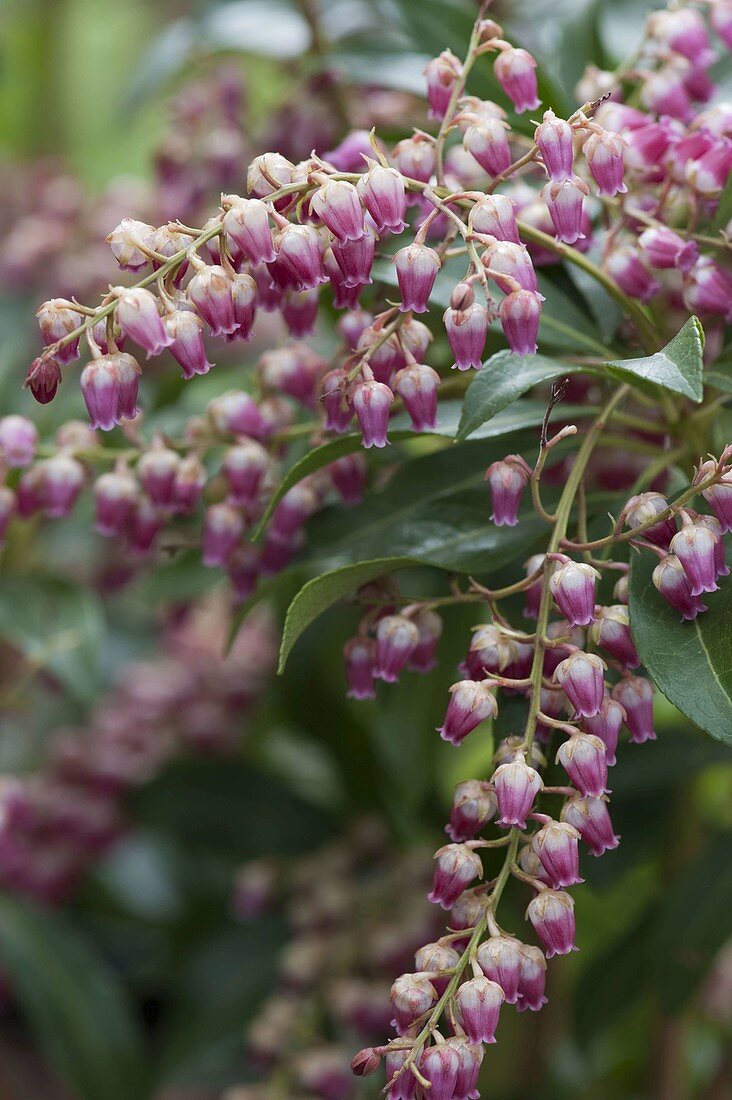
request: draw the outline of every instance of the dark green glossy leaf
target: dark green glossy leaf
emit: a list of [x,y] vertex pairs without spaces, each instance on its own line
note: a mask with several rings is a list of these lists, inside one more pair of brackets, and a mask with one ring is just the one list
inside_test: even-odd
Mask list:
[[587,369],[560,362],[542,355],[519,356],[505,350],[491,357],[476,375],[465,396],[457,437],[461,440],[471,436],[484,424],[537,384],[585,371]]
[[0,899],[0,957],[4,969],[10,974],[14,991],[41,1048],[49,1062],[82,1100],[127,1100],[149,1096],[144,1080],[146,1074],[141,1039],[121,986],[85,940],[60,913],[42,911],[4,895]]
[[647,357],[609,362],[605,364],[610,373],[622,380],[641,385],[650,383],[672,392],[680,394],[696,402],[701,402],[703,395],[703,360],[704,334],[700,321],[692,316],[663,350]]
[[[288,490],[304,478],[341,457],[360,451],[362,447],[360,434],[353,433],[332,439],[309,452],[288,470],[251,537],[254,541],[259,538],[277,503]],[[547,407],[541,402],[527,400],[517,402],[471,434],[473,439],[490,439],[540,425]],[[409,422],[406,414],[401,414],[393,419],[390,424],[389,437],[392,443],[429,437],[452,439],[456,437],[462,408],[462,402],[453,401],[442,404],[439,410],[439,421],[435,431],[416,433],[407,426]],[[585,410],[579,406],[563,409],[566,415],[582,415]]]
[[370,581],[412,564],[410,559],[392,557],[361,562],[334,570],[311,580],[304,585],[289,607],[285,621],[280,649],[278,673],[282,673],[293,645],[310,624],[337,601]]
[[643,554],[633,560],[630,575],[630,616],[632,633],[642,661],[658,687],[668,699],[692,721],[717,739],[732,745],[732,586],[723,582],[719,591],[703,597],[710,610],[690,622],[681,622],[678,615],[660,595],[652,584],[651,575],[657,560],[651,554]]

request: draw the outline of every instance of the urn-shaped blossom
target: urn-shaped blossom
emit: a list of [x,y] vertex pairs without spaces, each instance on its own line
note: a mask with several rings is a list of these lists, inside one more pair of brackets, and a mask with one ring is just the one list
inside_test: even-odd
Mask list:
[[578,795],[566,800],[561,812],[561,819],[576,828],[592,855],[600,856],[607,850],[612,850],[619,845],[619,837],[614,834],[606,800],[602,798],[584,797]]
[[527,765],[524,752],[517,752],[512,760],[500,765],[493,774],[492,781],[495,788],[499,812],[498,824],[505,826],[515,826],[522,829],[526,827],[526,818],[532,807],[536,795],[543,785],[540,775],[535,769]]
[[499,193],[482,195],[473,205],[468,216],[469,227],[472,232],[488,235],[500,240],[510,241],[519,244],[520,240],[516,217],[514,201],[503,193]]
[[548,208],[557,239],[569,244],[573,244],[584,237],[583,226],[584,200],[590,189],[579,177],[574,176],[560,181],[551,181],[542,190],[542,197]]
[[598,128],[594,128],[583,145],[583,152],[592,176],[597,186],[599,194],[610,196],[628,191],[624,179],[624,141],[620,135]]
[[480,832],[495,815],[497,811],[497,801],[494,792],[490,790],[486,784],[478,780],[466,780],[457,785],[453,799],[450,816],[450,821],[445,830],[454,842],[459,843],[472,839]]
[[629,669],[636,668],[641,662],[631,636],[628,608],[624,605],[619,604],[598,608],[596,619],[589,632],[592,641]]
[[140,368],[132,356],[122,352],[116,352],[93,359],[82,371],[80,384],[92,427],[110,430],[124,418],[133,419],[137,413],[137,399]]
[[394,1015],[395,1026],[398,1034],[404,1034],[415,1020],[429,1010],[437,999],[437,992],[429,976],[423,973],[403,974],[392,984],[390,999]]
[[455,998],[463,1028],[470,1041],[474,1043],[495,1043],[495,1030],[498,1025],[501,1006],[505,999],[504,991],[498,983],[485,977],[474,977],[459,987]]
[[413,618],[419,634],[418,643],[409,660],[409,668],[420,673],[426,673],[436,666],[437,662],[436,657],[437,649],[443,630],[443,623],[441,618],[435,611],[428,609],[420,609]]
[[517,1004],[518,1011],[539,1011],[548,1000],[544,994],[546,979],[546,958],[540,949],[533,945],[521,944],[522,959],[519,986],[519,1000]]
[[33,422],[27,418],[19,415],[12,414],[0,418],[0,458],[6,467],[13,468],[21,468],[30,464],[34,459],[38,442],[38,432]]
[[365,448],[375,447],[381,448],[387,445],[387,435],[389,414],[394,395],[388,385],[374,380],[367,380],[356,385],[352,394],[352,401],[362,434],[362,441]]
[[[658,492],[649,492],[629,498],[623,510],[626,526],[631,529],[651,522],[655,516],[668,509],[668,501]],[[668,548],[671,540],[676,533],[676,523],[674,517],[668,516],[656,524],[646,527],[642,534],[643,538],[664,549]]]
[[586,625],[592,622],[594,615],[596,582],[601,578],[599,572],[593,567],[587,564],[567,560],[550,575],[549,587],[557,605],[570,626]]
[[520,942],[512,937],[504,935],[492,935],[480,945],[477,955],[477,961],[485,976],[500,987],[503,992],[506,1003],[514,1004],[518,1001],[520,976],[522,958]]
[[588,654],[581,651],[574,651],[555,668],[554,676],[578,714],[585,717],[592,717],[600,712],[604,695],[604,682],[603,675],[606,668],[605,662],[595,654]]
[[499,307],[499,316],[502,328],[512,352],[517,355],[530,355],[536,353],[538,332],[541,315],[541,303],[538,295],[530,291],[519,289],[503,297]]
[[599,738],[604,743],[607,764],[612,767],[616,762],[616,752],[620,730],[626,718],[624,709],[619,702],[606,693],[603,699],[601,708],[597,715],[583,718],[582,724],[585,731]]
[[418,971],[430,973],[432,984],[440,997],[450,981],[450,973],[460,961],[460,955],[455,949],[447,943],[437,943],[426,944],[415,953],[415,965]]
[[578,733],[571,736],[559,747],[556,758],[582,795],[587,796],[599,797],[607,790],[607,773],[608,769],[605,744],[600,738],[589,734]]
[[148,358],[158,355],[173,342],[173,337],[164,324],[158,309],[158,299],[149,291],[143,288],[134,288],[114,287],[111,292],[117,297],[116,318],[122,333],[134,341],[146,351]]
[[403,176],[395,169],[371,161],[368,172],[358,180],[357,189],[366,208],[374,223],[377,233],[381,235],[386,232],[399,233],[404,229],[407,203]]
[[57,363],[62,366],[74,361],[79,356],[79,337],[77,336],[70,340],[65,339],[82,324],[82,315],[72,308],[72,304],[63,299],[58,298],[48,300],[41,305],[36,314],[42,334],[44,345],[49,346],[61,340],[66,340],[64,344],[54,352],[54,357]]
[[401,615],[388,615],[379,620],[376,630],[376,655],[374,675],[385,682],[394,683],[409,660],[419,641],[418,628],[412,620]]
[[217,336],[233,334],[238,326],[234,313],[234,307],[232,295],[232,282],[224,268],[218,265],[209,266],[201,265],[187,287],[188,298],[205,322],[209,325],[212,335]]
[[449,690],[451,694],[443,724],[439,731],[442,739],[458,746],[465,737],[487,719],[497,715],[497,703],[491,688],[483,681],[464,680],[453,684]]
[[327,227],[339,241],[356,240],[364,234],[364,211],[355,186],[348,181],[329,178],[317,190],[310,201],[310,209]]
[[430,1085],[429,1092],[430,1100],[453,1100],[461,1064],[460,1056],[455,1048],[448,1042],[438,1042],[423,1051],[419,1066],[421,1074]]
[[358,635],[350,640],[344,648],[344,657],[346,677],[348,685],[347,697],[359,700],[375,698],[375,685],[374,668],[376,652],[376,644],[374,640],[366,635]]
[[716,550],[718,537],[708,528],[690,523],[684,525],[671,540],[670,549],[680,561],[690,583],[692,596],[698,596],[706,592],[717,591]]
[[222,205],[226,210],[223,220],[223,226],[226,237],[234,246],[233,252],[239,251],[253,264],[273,262],[275,254],[270,216],[270,205],[257,198],[247,199],[234,195],[222,197]]
[[459,370],[480,369],[488,330],[488,314],[485,306],[475,301],[474,293],[470,284],[462,283],[457,285],[452,294],[450,307],[444,312],[443,319],[451,350],[455,359],[454,366]]
[[529,110],[535,110],[539,105],[535,60],[525,49],[509,47],[501,51],[496,58],[493,68],[494,74],[508,97],[512,100],[515,110],[519,113]]
[[483,872],[482,862],[478,854],[464,844],[450,844],[443,847],[435,854],[436,866],[434,871],[433,886],[428,899],[446,909],[450,909],[461,893],[477,878],[482,878]]
[[440,375],[428,365],[415,363],[397,372],[392,381],[392,390],[400,396],[409,415],[414,431],[425,431],[435,427],[437,416],[437,391],[440,381]]
[[542,826],[532,839],[531,846],[554,888],[569,886],[583,882],[579,875],[579,859],[578,842],[581,834],[574,826],[568,823],[551,820]]
[[133,475],[126,469],[118,469],[101,475],[94,484],[95,528],[99,533],[107,537],[113,537],[123,534],[131,518],[140,492],[138,484]]
[[398,251],[394,257],[397,278],[402,300],[399,309],[404,312],[411,311],[417,313],[428,312],[429,300],[441,263],[438,253],[433,249],[425,245],[414,242]]
[[244,530],[244,521],[239,511],[228,503],[218,503],[210,506],[206,511],[204,522],[202,544],[202,558],[204,566],[213,567],[225,565],[233,552]]
[[637,676],[625,676],[612,689],[612,697],[622,705],[626,713],[625,721],[633,742],[638,743],[657,739],[653,724],[653,699],[654,691],[649,679]]
[[486,471],[485,478],[489,484],[493,508],[491,519],[498,526],[515,526],[518,522],[518,511],[522,492],[531,475],[531,471],[528,465],[520,455],[509,455],[503,459],[492,463]]
[[169,350],[182,368],[184,377],[188,379],[196,375],[206,374],[211,368],[213,364],[209,362],[203,340],[203,323],[197,314],[189,309],[177,309],[163,316],[163,324],[170,339]]
[[570,895],[563,891],[546,889],[539,892],[532,900],[527,908],[526,914],[546,948],[546,955],[548,959],[554,956],[567,954],[576,949],[574,942],[575,934],[574,902]]

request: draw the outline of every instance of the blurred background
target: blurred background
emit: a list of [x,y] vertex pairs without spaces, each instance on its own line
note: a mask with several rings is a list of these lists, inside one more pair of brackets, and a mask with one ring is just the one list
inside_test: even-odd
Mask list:
[[[309,1096],[310,1053],[324,1041],[339,1065],[388,1026],[388,986],[437,928],[423,897],[455,783],[487,766],[489,733],[454,750],[434,735],[474,613],[450,612],[436,670],[360,704],[346,700],[341,651],[358,618],[347,606],[330,612],[298,643],[284,677],[275,677],[279,625],[298,578],[286,580],[248,614],[228,658],[221,654],[232,616],[228,593],[192,552],[169,552],[151,568],[130,562],[95,535],[88,502],[58,524],[16,524],[0,559],[0,1091],[1,1100],[195,1100]],[[375,126],[387,142],[414,124],[427,125],[420,72],[446,46],[461,54],[476,12],[469,0],[234,0],[230,3],[120,0],[2,0],[0,15],[0,412],[32,416],[45,438],[84,413],[79,389],[68,385],[51,407],[37,407],[19,385],[39,346],[34,311],[46,297],[75,294],[88,302],[119,276],[103,238],[123,216],[203,224],[223,191],[243,192],[246,165],[256,153],[275,148],[294,160],[333,148],[349,129]],[[576,892],[580,952],[550,968],[547,1009],[502,1020],[499,1045],[489,1051],[484,1094],[495,1098],[645,1098],[719,1100],[730,1094],[732,769],[727,750],[701,735],[660,699],[657,743],[626,751],[614,772],[614,823],[624,843],[601,861],[583,860],[587,885]],[[633,48],[649,6],[636,0],[503,1],[493,12],[542,61],[557,110],[574,104],[573,89],[588,59],[609,67]],[[145,405],[152,424],[171,431],[218,393],[244,383],[236,350],[187,389],[170,368],[145,371]],[[283,1035],[302,1051],[297,1089],[273,1076],[261,1094],[243,1087],[264,1077]],[[523,913],[509,909],[505,926],[520,929]],[[265,328],[257,336],[259,350],[279,335]],[[377,1095],[378,1087],[363,1081],[353,1095]],[[434,583],[405,574],[401,587]]]

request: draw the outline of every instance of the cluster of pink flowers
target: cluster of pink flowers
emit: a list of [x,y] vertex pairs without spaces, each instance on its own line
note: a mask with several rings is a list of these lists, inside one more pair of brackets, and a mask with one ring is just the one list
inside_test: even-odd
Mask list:
[[260,694],[276,658],[271,623],[266,615],[251,618],[243,627],[227,660],[220,659],[220,640],[226,616],[222,601],[214,599],[190,608],[183,620],[172,623],[164,637],[163,655],[155,661],[128,663],[110,694],[97,705],[83,727],[59,729],[52,734],[42,765],[30,774],[0,776],[0,881],[2,887],[50,905],[62,903],[94,862],[119,838],[126,828],[125,801],[129,791],[152,780],[175,755],[190,752],[207,756],[235,751],[246,728],[246,718]]
[[[346,836],[297,861],[265,859],[244,865],[236,877],[234,907],[240,920],[263,916],[276,904],[285,906],[289,928],[288,940],[280,957],[277,983],[246,1031],[247,1056],[262,1083],[235,1087],[225,1093],[223,1100],[265,1100],[276,1081],[287,1084],[289,1095],[305,1095],[324,1100],[349,1100],[356,1091],[350,1067],[354,1035],[363,1042],[377,1042],[388,1026],[391,1015],[388,999],[391,974],[412,962],[416,950],[439,931],[435,910],[425,901],[427,852],[419,848],[407,853],[395,853],[384,825],[377,819],[365,819],[350,827]],[[317,1020],[317,1040],[297,1023],[311,1017]],[[397,912],[392,901],[397,890],[406,896]]]

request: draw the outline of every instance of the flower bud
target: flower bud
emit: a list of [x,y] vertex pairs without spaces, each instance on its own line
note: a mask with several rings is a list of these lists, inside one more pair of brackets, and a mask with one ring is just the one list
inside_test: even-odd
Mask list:
[[538,332],[541,315],[541,304],[539,296],[533,292],[520,289],[505,296],[499,305],[499,317],[503,331],[512,352],[517,355],[531,355],[536,353]]
[[502,50],[496,58],[493,67],[494,74],[506,94],[512,101],[516,112],[520,114],[528,110],[534,110],[541,104],[538,95],[535,60],[525,49],[509,47]]
[[436,866],[434,872],[433,887],[427,899],[438,905],[448,911],[462,892],[477,878],[483,878],[482,862],[478,854],[463,844],[450,844],[444,846],[435,853]]
[[447,111],[455,85],[460,79],[462,75],[462,67],[461,63],[450,50],[444,50],[438,57],[430,60],[424,71],[427,81],[427,95],[430,106],[429,117],[433,119],[443,120]]
[[154,249],[154,242],[156,231],[154,226],[133,219],[125,218],[119,224],[106,238],[119,267],[135,272],[143,268],[149,261],[148,252]]
[[378,1069],[381,1062],[381,1055],[372,1047],[368,1048],[364,1048],[355,1055],[351,1063],[351,1069],[354,1075],[360,1077],[369,1076]]
[[592,717],[600,712],[604,695],[604,685],[603,674],[607,666],[597,655],[576,651],[557,665],[554,676],[578,714],[585,717]]
[[374,673],[375,677],[389,683],[395,682],[416,648],[419,638],[418,628],[411,620],[401,615],[388,615],[380,619],[376,629],[376,659]]
[[571,736],[560,746],[555,759],[565,770],[573,783],[583,796],[599,797],[607,791],[607,766],[605,743],[597,736],[578,733]]
[[30,389],[35,400],[40,404],[46,405],[53,400],[61,380],[61,372],[58,363],[50,358],[39,357],[32,362],[28,370],[24,384]]
[[692,596],[699,596],[703,593],[716,591],[718,587],[716,583],[716,547],[719,540],[710,529],[689,523],[683,526],[672,539],[670,543],[670,550],[680,561],[690,583]]
[[419,1066],[421,1074],[430,1085],[429,1092],[430,1100],[453,1100],[461,1063],[460,1057],[454,1046],[447,1042],[437,1042],[432,1046],[426,1047],[421,1056]]
[[549,587],[557,605],[570,626],[587,625],[593,621],[595,601],[595,586],[600,577],[599,572],[590,565],[567,560],[550,576]]
[[437,413],[437,391],[440,381],[440,375],[427,365],[415,363],[398,371],[392,381],[392,390],[400,396],[411,419],[414,431],[425,431],[435,428]]
[[269,217],[270,209],[269,205],[260,199],[247,199],[234,195],[222,197],[222,205],[227,208],[223,220],[223,227],[227,240],[253,264],[272,262],[275,258],[272,230]]
[[491,777],[495,788],[499,812],[498,824],[504,826],[514,826],[522,829],[526,827],[526,818],[532,808],[536,794],[542,789],[543,783],[538,772],[526,764],[524,752],[517,752],[511,761],[501,764]]
[[537,934],[545,945],[547,959],[557,955],[563,955],[577,949],[574,943],[575,931],[574,902],[570,895],[565,892],[546,889],[539,892],[532,900],[527,908],[526,915],[531,922]]
[[499,193],[488,195],[483,195],[473,204],[468,217],[468,224],[471,232],[492,236],[499,240],[509,241],[519,245],[520,239],[516,219],[514,202],[507,196]]
[[[43,339],[44,345],[48,346],[63,340],[82,323],[82,315],[74,309],[64,299],[58,298],[46,301],[39,308],[36,314]],[[79,355],[79,336],[66,342],[55,353],[54,357],[57,363],[62,366],[74,361]]]
[[457,784],[451,810],[449,825],[445,829],[453,842],[461,843],[474,838],[497,813],[497,802],[495,794],[483,783],[477,780],[468,780]]
[[118,298],[115,313],[122,334],[133,340],[146,351],[148,358],[159,354],[172,343],[173,338],[169,333],[158,311],[158,299],[149,291],[143,288],[134,288],[114,287],[111,292]]
[[405,974],[395,980],[391,988],[390,1002],[394,1012],[394,1025],[399,1035],[405,1034],[411,1026],[413,1022],[430,1009],[437,999],[437,993],[431,980],[426,974],[420,973]]
[[403,312],[412,311],[416,313],[423,313],[428,311],[429,300],[441,263],[438,253],[429,247],[413,242],[412,244],[399,250],[394,257],[397,279],[402,299],[399,309]]
[[549,182],[542,190],[541,194],[550,214],[557,239],[569,244],[573,244],[584,237],[583,224],[584,199],[589,192],[587,185],[577,176],[557,182]]
[[496,117],[486,118],[472,116],[470,124],[466,129],[463,136],[463,147],[473,157],[489,176],[494,177],[499,176],[508,169],[511,163],[511,152],[508,140],[509,126],[501,119]]
[[475,1043],[495,1043],[495,1030],[498,1025],[501,1006],[506,998],[500,984],[485,977],[477,977],[467,981],[460,986],[455,997],[463,1028],[469,1040]]
[[137,414],[137,401],[140,367],[132,356],[122,352],[113,352],[91,361],[82,371],[80,384],[92,427],[104,430],[110,430],[123,419],[133,419]]
[[223,566],[227,563],[244,531],[244,521],[240,513],[231,504],[219,503],[208,507],[205,514],[202,541],[202,562],[207,567]]
[[117,537],[124,533],[132,517],[139,494],[139,487],[134,477],[124,468],[101,475],[96,481],[94,487],[95,519],[95,529],[101,534],[107,537]]
[[596,620],[592,625],[589,632],[592,641],[628,668],[639,667],[640,659],[630,633],[629,613],[627,607],[621,604],[598,608]]
[[542,123],[536,128],[534,140],[540,151],[545,168],[551,180],[561,181],[572,177],[574,154],[572,128],[566,120],[557,117],[551,109],[544,112]]
[[616,763],[616,752],[620,730],[626,718],[624,708],[614,699],[606,693],[600,711],[596,716],[584,718],[582,724],[585,731],[599,738],[605,746],[606,761],[609,767]]
[[373,446],[381,448],[387,445],[387,436],[389,413],[394,397],[393,393],[387,385],[373,380],[368,380],[360,383],[353,389],[352,400],[362,433],[362,445],[367,449]]
[[612,697],[624,707],[626,714],[626,725],[631,735],[631,741],[638,743],[657,739],[653,726],[653,701],[654,689],[648,679],[636,676],[627,676],[620,680],[612,689]]
[[397,234],[405,228],[406,202],[406,193],[403,177],[396,169],[371,161],[367,173],[360,178],[357,184],[357,189],[363,202],[375,225],[377,233],[381,235],[387,232]]
[[442,739],[454,745],[459,745],[469,733],[475,729],[484,721],[497,715],[497,704],[491,689],[485,682],[464,680],[456,683],[449,689],[451,694],[443,725],[439,730]]
[[492,463],[486,471],[485,478],[489,482],[493,508],[491,519],[497,526],[515,526],[518,522],[518,511],[522,492],[531,475],[531,471],[524,459],[519,455],[508,455],[505,459]]
[[0,457],[5,466],[12,468],[21,468],[30,464],[34,459],[38,442],[38,432],[33,422],[23,416],[12,414],[0,418]]
[[515,1005],[519,998],[518,990],[521,966],[521,944],[515,938],[500,934],[491,936],[480,945],[477,954],[477,961],[485,976],[498,985],[503,992],[506,1003]]
[[203,323],[196,313],[188,309],[177,309],[164,316],[163,321],[169,341],[169,350],[181,367],[185,378],[189,379],[196,375],[206,374],[214,365],[208,361],[203,339]]
[[232,282],[224,268],[218,265],[210,266],[204,265],[197,270],[187,287],[187,294],[190,301],[210,328],[213,336],[229,335],[236,331],[238,324],[235,317],[232,293]]
[[416,970],[436,975],[442,974],[441,978],[433,975],[430,979],[439,997],[443,994],[450,980],[450,976],[447,972],[455,968],[461,959],[459,953],[450,945],[437,942],[425,945],[416,952],[415,959]]
[[519,1000],[517,1004],[517,1011],[539,1011],[548,999],[544,996],[546,977],[546,959],[540,949],[532,945],[521,944],[522,961],[519,985]]
[[607,850],[617,848],[620,838],[614,834],[605,798],[588,798],[573,796],[565,802],[561,812],[561,819],[572,825],[577,829],[592,855],[600,856]]
[[174,503],[175,480],[180,466],[180,459],[177,453],[159,441],[154,442],[152,447],[142,455],[137,464],[136,473],[144,491],[153,505],[169,511]]
[[578,842],[581,834],[574,826],[565,822],[549,821],[533,837],[531,847],[538,857],[541,865],[549,877],[552,886],[556,888],[574,885],[583,882],[579,875],[579,861]]
[[455,360],[454,367],[461,371],[473,368],[479,370],[482,366],[482,358],[487,335],[489,320],[486,308],[475,301],[472,289],[468,283],[461,283],[456,286],[452,294],[450,307],[444,312],[443,319],[448,339]]

